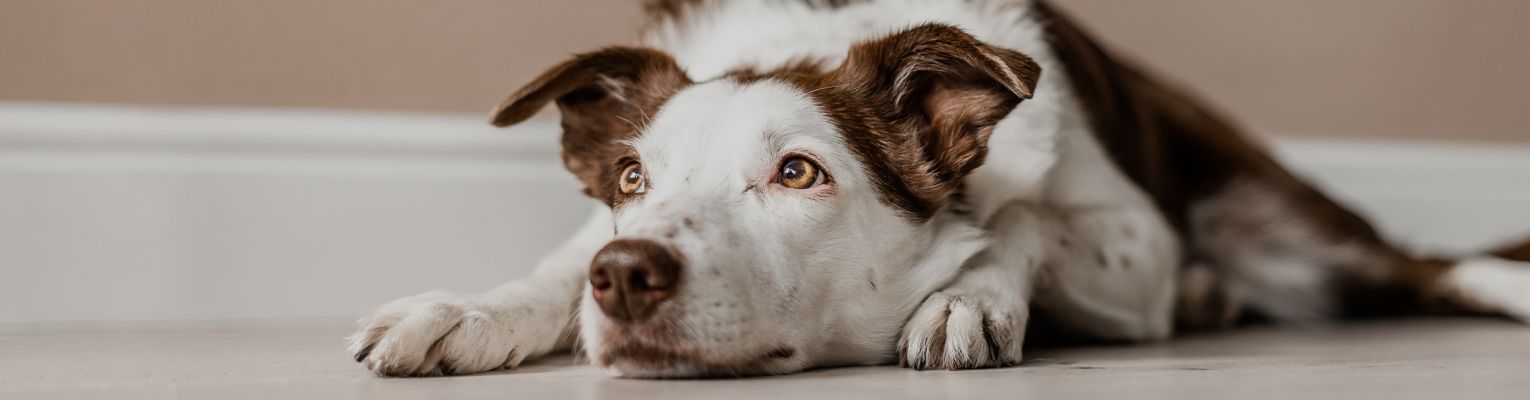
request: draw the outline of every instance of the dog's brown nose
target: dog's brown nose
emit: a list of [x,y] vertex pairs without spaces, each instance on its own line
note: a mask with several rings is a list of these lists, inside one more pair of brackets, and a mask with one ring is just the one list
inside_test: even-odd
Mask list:
[[595,300],[601,307],[603,313],[612,319],[625,322],[639,321],[647,317],[656,305],[674,294],[678,286],[681,262],[669,248],[653,241],[641,239],[619,239],[610,243],[598,252],[593,260],[589,274]]

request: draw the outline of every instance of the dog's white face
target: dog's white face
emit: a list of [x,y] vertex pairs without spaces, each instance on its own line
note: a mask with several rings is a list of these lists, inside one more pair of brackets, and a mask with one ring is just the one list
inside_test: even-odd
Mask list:
[[632,145],[641,190],[614,209],[617,239],[649,240],[674,251],[680,261],[675,292],[636,321],[614,321],[593,295],[585,297],[581,313],[583,343],[591,358],[631,376],[783,373],[822,363],[815,357],[853,350],[857,358],[886,357],[906,306],[886,300],[920,296],[898,281],[917,254],[910,251],[928,241],[928,232],[879,202],[866,173],[831,122],[805,94],[795,88],[772,81],[741,83],[723,80],[696,85],[674,95]]
[[982,247],[981,233],[945,207],[961,177],[981,163],[987,134],[1029,92],[1038,71],[1026,56],[987,46],[950,26],[923,26],[854,47],[844,65],[832,71],[784,70],[766,74],[746,73],[693,84],[665,53],[645,49],[615,48],[587,54],[555,68],[504,103],[495,122],[504,125],[522,121],[543,104],[555,99],[563,112],[566,165],[585,183],[587,193],[613,207],[616,238],[595,256],[580,313],[582,346],[592,360],[628,376],[655,377],[776,374],[829,365],[884,363],[896,356],[899,329],[924,297],[954,276],[963,262]]

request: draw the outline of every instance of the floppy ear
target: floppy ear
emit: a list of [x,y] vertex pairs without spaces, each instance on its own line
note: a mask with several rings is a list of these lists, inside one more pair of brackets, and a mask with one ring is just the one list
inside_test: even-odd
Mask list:
[[853,90],[871,101],[883,120],[890,121],[902,132],[915,135],[922,158],[934,180],[936,196],[942,196],[955,188],[961,178],[982,164],[993,127],[1024,99],[1030,99],[1041,69],[1031,58],[1015,51],[988,45],[955,27],[941,24],[926,24],[852,46],[845,63],[826,77],[829,84]]
[[584,183],[586,194],[612,204],[618,166],[613,164],[626,153],[622,141],[636,137],[651,115],[675,93],[692,83],[670,55],[654,49],[630,47],[612,47],[581,55],[551,68],[503,101],[494,112],[491,122],[496,126],[505,127],[519,123],[531,117],[550,102],[556,102],[561,113],[563,156],[566,167]]

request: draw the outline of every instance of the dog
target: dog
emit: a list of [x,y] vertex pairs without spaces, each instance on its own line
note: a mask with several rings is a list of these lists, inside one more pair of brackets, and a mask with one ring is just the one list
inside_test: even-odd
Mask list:
[[553,102],[561,113],[563,160],[588,195],[601,203],[576,235],[541,261],[531,276],[480,294],[429,293],[393,301],[366,318],[348,341],[356,360],[381,376],[426,376],[474,373],[515,367],[530,359],[577,346],[590,361],[623,377],[658,378],[786,374],[819,367],[892,364],[921,370],[1002,367],[1021,363],[1027,333],[1044,329],[1070,338],[1136,342],[1168,339],[1177,331],[1221,329],[1251,318],[1298,324],[1362,317],[1434,312],[1499,314],[1530,320],[1530,243],[1483,256],[1449,260],[1418,257],[1384,241],[1367,222],[1292,175],[1234,126],[1179,90],[1112,56],[1075,23],[1044,0],[650,0],[640,46],[609,47],[571,57],[515,92],[494,111],[493,124],[506,127],[526,120]]

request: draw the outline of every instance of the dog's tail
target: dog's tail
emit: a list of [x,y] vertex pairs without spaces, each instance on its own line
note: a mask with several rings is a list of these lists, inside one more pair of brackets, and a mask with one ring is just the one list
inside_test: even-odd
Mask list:
[[1421,264],[1414,267],[1423,272],[1433,272],[1421,288],[1458,310],[1467,312],[1506,315],[1530,324],[1530,240],[1520,244],[1506,247],[1483,256],[1469,257],[1447,262],[1432,260],[1414,261]]
[[1530,262],[1530,240],[1527,241],[1516,246],[1507,247],[1493,253],[1496,256],[1511,260],[1526,262]]

